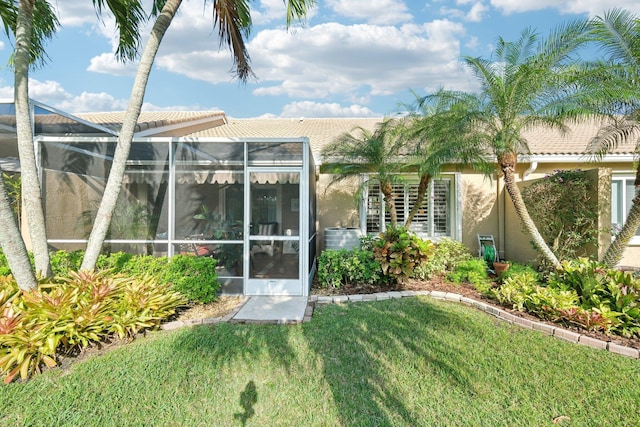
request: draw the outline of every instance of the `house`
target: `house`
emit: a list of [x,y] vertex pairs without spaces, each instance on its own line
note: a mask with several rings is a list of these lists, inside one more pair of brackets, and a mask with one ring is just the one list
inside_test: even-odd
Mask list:
[[[367,233],[377,233],[384,224],[385,212],[379,190],[370,185],[360,203],[353,198],[359,181],[328,187],[331,177],[320,172],[322,146],[358,126],[373,129],[383,118],[354,118],[244,119],[227,118],[223,111],[197,112],[145,112],[140,115],[118,206],[106,244],[111,249],[170,256],[179,252],[214,256],[219,260],[219,273],[225,293],[253,295],[278,294],[307,296],[313,275],[317,251],[324,248],[324,230],[337,227],[355,227]],[[83,247],[111,165],[118,128],[125,113],[98,113],[71,115],[33,101],[35,146],[41,175],[49,244],[52,248],[69,250]],[[458,170],[451,166],[432,182],[427,205],[414,220],[413,229],[424,237],[435,239],[447,237],[459,240],[476,252],[478,234],[493,234],[501,257],[525,262],[535,257],[499,177],[487,177],[469,169]],[[634,193],[633,145],[623,146],[596,165],[581,153],[598,128],[596,123],[580,126],[564,136],[542,128],[526,135],[533,154],[520,158],[517,177],[524,184],[559,169],[597,169],[599,187],[612,205],[601,218],[603,227],[621,223]],[[0,164],[18,168],[13,103],[0,103]],[[410,210],[415,177],[407,177],[406,183],[396,187],[401,215]],[[640,233],[626,250],[623,265],[640,265]],[[601,251],[610,237],[605,235],[600,246]]]

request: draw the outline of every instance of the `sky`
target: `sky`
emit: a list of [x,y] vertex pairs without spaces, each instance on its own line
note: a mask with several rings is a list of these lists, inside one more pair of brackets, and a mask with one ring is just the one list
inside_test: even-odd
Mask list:
[[[149,80],[143,111],[171,110],[188,111],[221,110],[233,118],[272,117],[376,117],[393,115],[415,99],[413,93],[422,95],[442,87],[470,91],[477,89],[476,82],[466,71],[460,59],[464,56],[490,58],[497,38],[516,41],[524,28],[534,28],[544,37],[556,26],[576,18],[601,15],[612,7],[623,8],[640,15],[640,3],[636,0],[618,0],[614,5],[608,0],[318,0],[303,24],[285,29],[285,8],[282,0],[251,0],[253,26],[247,45],[256,79],[241,84],[230,72],[232,61],[228,49],[221,49],[213,26],[211,1],[184,0],[162,43]],[[99,21],[90,0],[49,0],[55,7],[62,26],[46,47],[49,59],[43,67],[31,73],[29,89],[31,98],[70,113],[126,110],[137,66],[136,62],[124,64],[115,58],[116,41],[113,21],[107,14]],[[0,99],[13,99],[13,72],[6,65],[13,49],[13,38],[0,35]]]

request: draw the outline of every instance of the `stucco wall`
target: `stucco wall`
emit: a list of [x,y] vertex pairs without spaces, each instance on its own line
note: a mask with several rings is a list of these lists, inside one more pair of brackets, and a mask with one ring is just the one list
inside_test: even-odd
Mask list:
[[324,249],[324,229],[330,227],[359,227],[359,213],[357,203],[355,197],[359,184],[359,179],[349,179],[330,185],[333,175],[321,174],[317,186],[317,208],[318,230],[318,241],[317,246],[320,250]]
[[[461,174],[459,186],[462,203],[462,241],[474,255],[478,253],[478,234],[493,234],[501,258],[519,262],[532,262],[538,256],[530,242],[530,238],[524,233],[512,202],[504,187],[502,178],[485,176],[470,169],[464,169]],[[359,213],[353,198],[358,186],[357,179],[327,188],[330,179],[330,175],[322,174],[318,183],[319,248],[324,249],[323,230],[327,227],[344,226],[355,227],[359,226]],[[531,169],[531,164],[523,162],[518,165],[516,180],[520,186],[529,185],[533,180],[541,178],[559,169],[593,169],[592,178],[598,181],[598,192],[595,196],[600,203],[599,228],[607,231],[610,227],[611,169],[618,171],[633,171],[632,165],[608,164],[595,164],[586,162],[578,164],[539,163],[535,169]],[[630,246],[625,252],[621,265],[640,266],[640,246]],[[601,256],[606,249],[610,237],[606,232],[601,234],[597,250]]]

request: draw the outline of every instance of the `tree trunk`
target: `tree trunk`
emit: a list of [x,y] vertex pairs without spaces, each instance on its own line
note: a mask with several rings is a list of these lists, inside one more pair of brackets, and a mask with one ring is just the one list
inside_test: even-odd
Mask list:
[[419,210],[424,200],[428,187],[431,178],[428,173],[424,173],[426,174],[421,175],[420,181],[418,187],[417,193],[416,200],[414,205],[409,213],[404,225],[408,230],[416,214]]
[[512,153],[507,153],[499,156],[498,160],[504,176],[505,187],[514,205],[517,214],[525,230],[532,239],[535,247],[548,262],[556,267],[561,265],[557,258],[544,240],[530,216],[527,209],[519,189],[516,184],[514,175],[516,163],[516,155]]
[[28,84],[32,30],[32,17],[34,9],[34,0],[21,0],[19,8],[16,29],[16,44],[14,58],[14,97],[16,116],[17,142],[21,165],[22,183],[22,190],[27,222],[35,260],[36,272],[44,277],[48,277],[52,275],[49,256],[41,191],[36,165],[31,116],[30,112]]
[[623,225],[622,229],[613,242],[608,247],[602,260],[605,265],[610,268],[614,268],[621,260],[624,252],[632,238],[634,237],[640,225],[640,166],[638,166],[636,173],[636,178],[634,183],[636,191],[636,194],[632,202],[631,208]]
[[397,214],[394,197],[393,196],[393,191],[391,183],[387,180],[381,183],[381,192],[383,193],[385,200],[385,204],[389,213],[390,217],[390,224],[393,228],[397,226]]
[[19,229],[16,218],[10,205],[10,201],[4,184],[4,180],[0,175],[0,243],[8,262],[9,267],[20,289],[25,290],[35,290],[37,287],[37,282],[31,267],[26,248]]
[[149,38],[144,49],[137,72],[124,121],[119,135],[112,165],[104,192],[89,239],[81,267],[84,270],[93,270],[95,266],[108,231],[121,189],[122,183],[136,125],[141,110],[150,73],[162,39],[181,4],[182,0],[168,0],[165,4],[153,27]]

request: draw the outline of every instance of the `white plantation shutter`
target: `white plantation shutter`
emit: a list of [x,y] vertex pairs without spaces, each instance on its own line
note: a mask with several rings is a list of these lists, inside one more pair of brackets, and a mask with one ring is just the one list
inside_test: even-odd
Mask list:
[[[410,227],[412,231],[429,236],[452,236],[452,230],[451,225],[452,179],[446,179],[432,181],[431,185],[419,209],[415,215]],[[386,209],[383,196],[378,183],[369,182],[366,204],[366,221],[367,233],[377,233],[382,231],[382,219],[387,225],[390,221],[390,216]],[[416,202],[418,185],[416,182],[404,184],[393,184],[393,189],[398,217],[398,223],[403,224]]]

